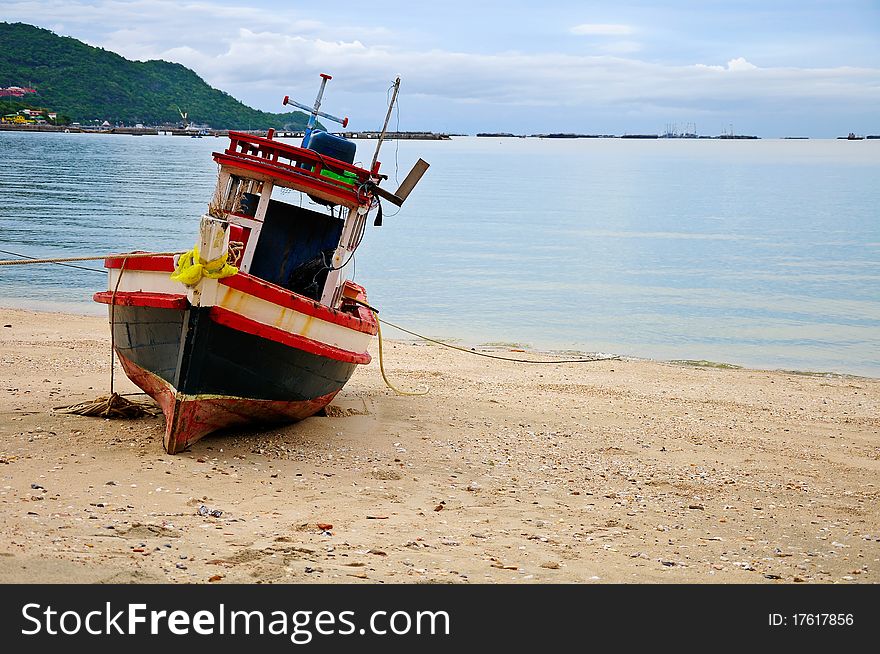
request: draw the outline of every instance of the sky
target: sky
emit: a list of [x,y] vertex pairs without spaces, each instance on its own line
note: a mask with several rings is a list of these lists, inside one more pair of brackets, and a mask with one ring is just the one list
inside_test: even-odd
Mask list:
[[323,72],[332,75],[321,110],[351,119],[350,129],[379,129],[384,118],[390,85],[397,74],[402,78],[399,109],[391,128],[457,133],[504,132],[523,134],[566,132],[597,134],[662,133],[668,125],[695,125],[698,133],[709,136],[729,132],[767,137],[792,136],[830,137],[849,134],[880,134],[880,0],[668,0],[664,2],[441,0],[302,2],[298,0],[6,0],[0,7],[0,21],[34,24],[136,60],[162,59],[187,65],[213,86],[260,110],[280,112],[284,95],[312,105]]

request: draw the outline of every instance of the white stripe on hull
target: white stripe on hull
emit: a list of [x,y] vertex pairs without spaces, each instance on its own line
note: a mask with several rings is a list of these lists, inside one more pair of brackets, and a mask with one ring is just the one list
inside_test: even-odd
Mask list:
[[[306,314],[291,308],[283,307],[263,299],[226,286],[213,279],[204,279],[193,289],[171,280],[169,272],[157,271],[125,270],[119,283],[118,292],[140,292],[187,295],[193,305],[197,296],[199,306],[217,306],[262,324],[356,353],[366,352],[373,336]],[[113,291],[116,285],[120,269],[109,269],[109,290]]]

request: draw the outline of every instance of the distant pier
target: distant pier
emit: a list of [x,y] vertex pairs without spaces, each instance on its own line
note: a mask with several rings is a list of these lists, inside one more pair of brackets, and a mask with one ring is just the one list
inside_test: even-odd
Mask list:
[[[385,137],[386,140],[450,140],[450,135],[444,133],[422,132],[386,132]],[[340,136],[351,139],[378,139],[381,133],[373,131],[361,131],[357,132],[344,132],[336,133]]]

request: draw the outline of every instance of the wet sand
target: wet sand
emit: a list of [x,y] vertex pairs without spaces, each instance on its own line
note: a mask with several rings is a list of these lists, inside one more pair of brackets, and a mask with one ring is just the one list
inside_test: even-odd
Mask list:
[[[239,431],[207,437],[182,454],[170,457],[162,451],[163,419],[107,420],[55,413],[51,408],[88,400],[107,393],[110,365],[109,329],[105,318],[0,310],[0,582],[175,582],[480,583],[579,582],[863,583],[880,582],[880,380],[831,375],[810,375],[631,360],[562,365],[528,365],[489,360],[435,346],[400,341],[386,342],[386,371],[402,389],[431,388],[424,397],[397,396],[382,382],[377,361],[360,369],[335,401],[330,415],[266,430]],[[116,366],[117,391],[136,391]],[[199,515],[200,506],[221,515]],[[509,356],[547,358],[529,352]]]

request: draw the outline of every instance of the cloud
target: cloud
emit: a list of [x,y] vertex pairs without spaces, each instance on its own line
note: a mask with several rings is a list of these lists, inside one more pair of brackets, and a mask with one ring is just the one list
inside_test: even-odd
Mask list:
[[[332,73],[333,113],[363,113],[372,101],[377,123],[384,115],[385,89],[397,73],[402,76],[404,92],[421,111],[420,119],[430,126],[455,115],[456,106],[469,108],[456,114],[471,116],[482,110],[488,122],[503,107],[505,115],[519,115],[524,123],[541,120],[541,113],[528,108],[556,111],[570,109],[572,115],[603,112],[608,115],[663,113],[667,115],[722,113],[734,106],[757,116],[772,111],[839,111],[841,107],[870,114],[880,103],[880,67],[762,67],[740,56],[724,64],[706,63],[674,64],[638,59],[639,42],[618,38],[602,39],[593,55],[556,52],[486,51],[474,52],[441,48],[419,49],[385,28],[372,29],[340,21],[330,24],[282,4],[271,12],[201,0],[179,4],[170,0],[24,1],[10,0],[3,8],[8,20],[34,21],[32,17],[47,14],[56,25],[64,24],[67,34],[135,59],[162,58],[193,68],[205,81],[260,109],[278,111],[284,93],[307,102],[314,94],[318,72]],[[613,37],[635,32],[627,25],[585,24],[571,29],[578,34]]]
[[738,72],[757,70],[759,68],[742,57],[739,57],[728,61],[727,66],[715,65],[696,64],[695,66],[700,69],[712,70],[719,71]]
[[39,18],[50,16],[53,22],[48,26],[64,35],[74,36],[91,44],[109,49],[131,59],[155,58],[177,47],[188,47],[217,55],[237,40],[240,25],[251,31],[319,38],[333,37],[340,39],[366,38],[377,39],[389,34],[385,28],[369,28],[337,21],[328,24],[314,18],[314,11],[306,9],[300,10],[285,3],[270,7],[248,6],[258,0],[243,0],[241,5],[227,4],[211,0],[184,1],[166,0],[11,0],[4,5],[3,20],[45,25]]
[[621,56],[515,52],[483,54],[437,50],[425,51],[404,51],[357,41],[336,41],[241,30],[225,52],[210,56],[195,50],[174,49],[162,54],[194,68],[210,82],[224,87],[285,88],[293,81],[305,80],[305,88],[310,90],[317,72],[335,72],[334,90],[356,93],[373,92],[401,73],[407,92],[459,102],[528,106],[581,105],[592,107],[627,105],[679,106],[739,101],[752,103],[835,99],[864,103],[880,101],[880,70],[864,68],[761,68],[740,57],[730,61],[725,65],[669,65]]
[[740,57],[729,61],[727,65],[727,69],[731,71],[742,71],[757,70],[758,67],[752,64],[742,57]]
[[571,33],[578,35],[607,36],[625,36],[633,33],[634,29],[631,26],[622,24],[581,24],[571,28]]

